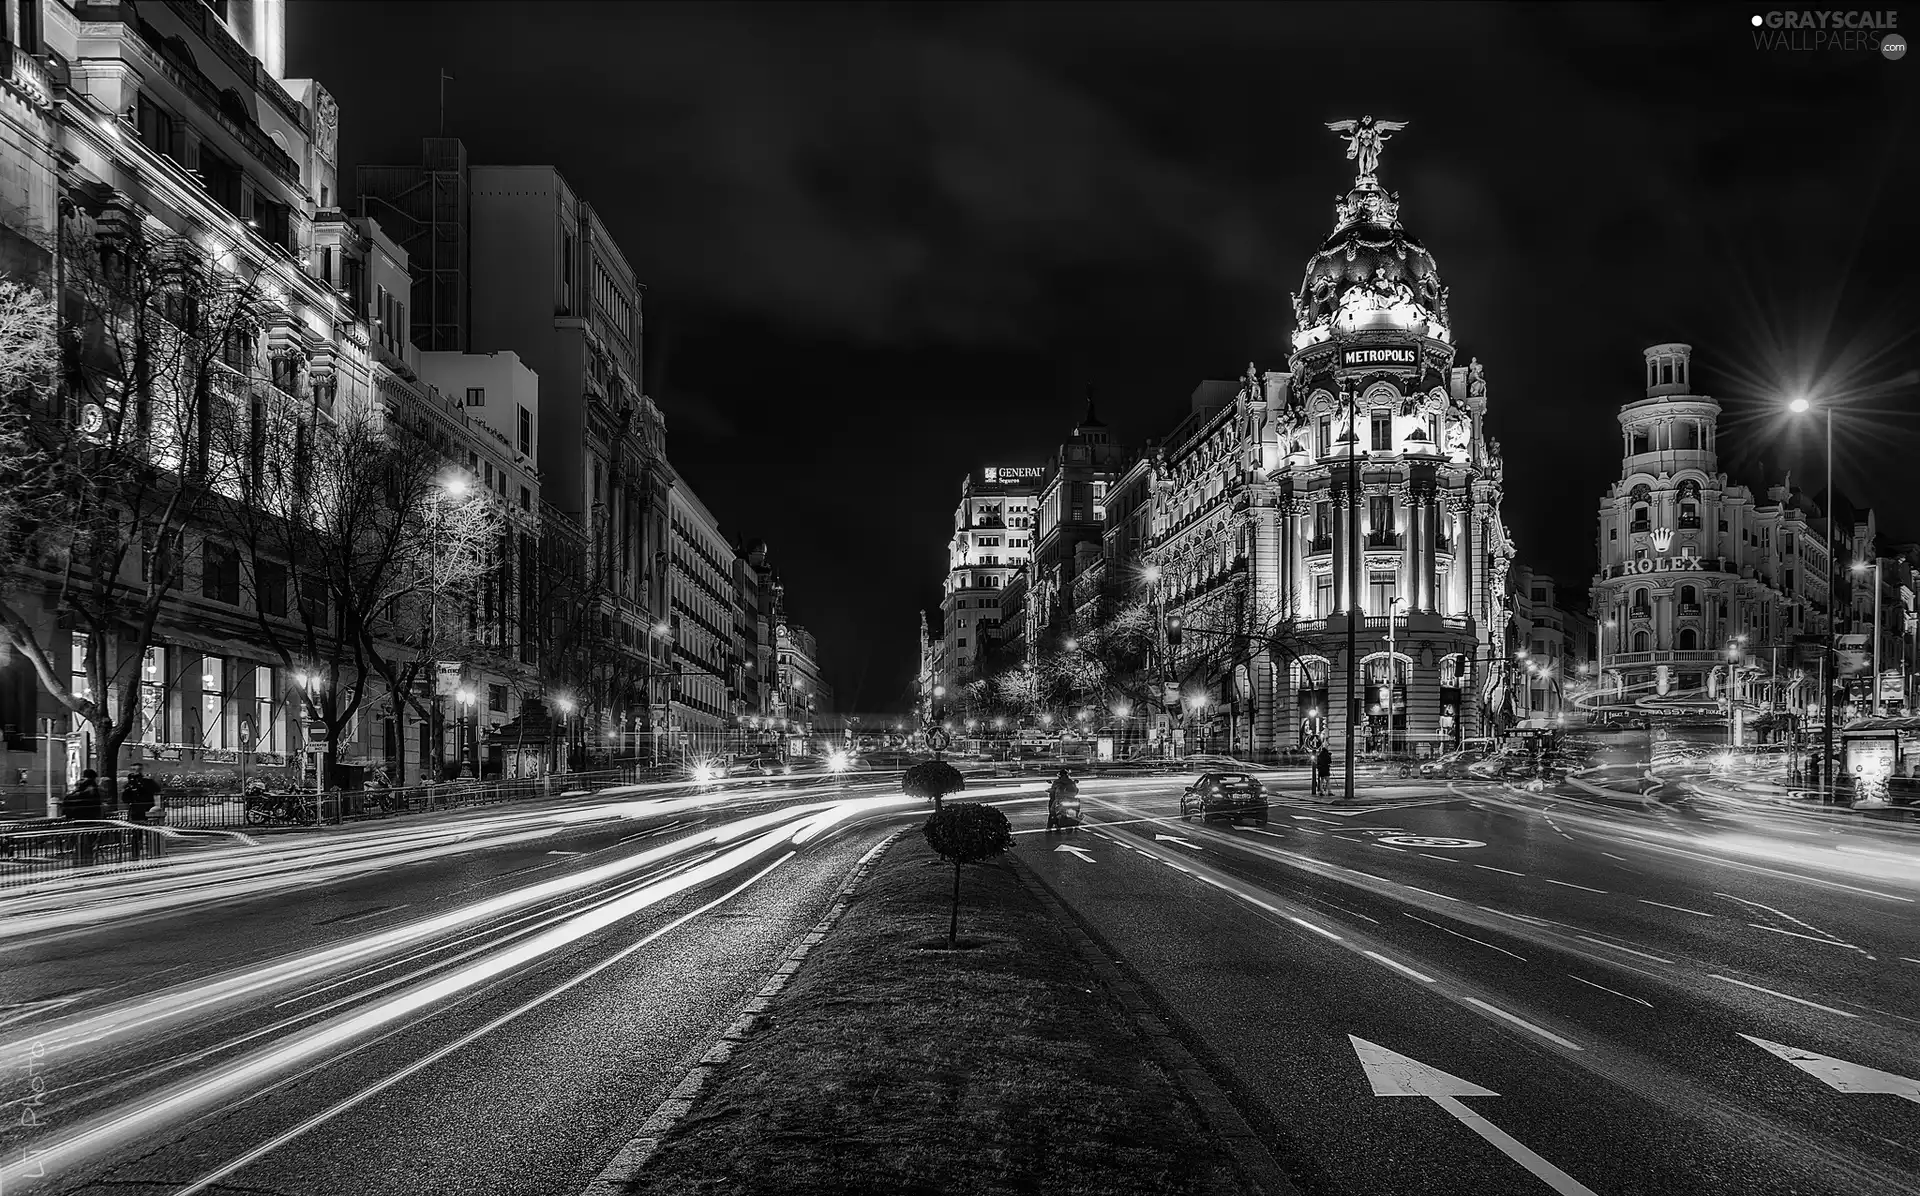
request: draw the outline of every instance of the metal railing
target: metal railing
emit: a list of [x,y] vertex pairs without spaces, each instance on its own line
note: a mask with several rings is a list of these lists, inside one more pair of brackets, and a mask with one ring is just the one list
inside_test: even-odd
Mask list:
[[114,874],[162,866],[188,851],[249,843],[245,836],[230,832],[199,833],[155,825],[107,819],[91,820],[33,819],[0,823],[0,889],[19,888],[51,880],[69,883],[76,877]]

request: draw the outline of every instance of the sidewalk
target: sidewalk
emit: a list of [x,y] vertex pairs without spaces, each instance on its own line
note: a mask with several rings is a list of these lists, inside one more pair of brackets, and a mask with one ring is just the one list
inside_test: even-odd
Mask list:
[[1130,1017],[1114,1003],[1057,923],[1005,861],[962,869],[960,950],[945,947],[953,869],[933,856],[914,829],[878,860],[842,919],[766,1012],[770,1024],[739,1045],[626,1189],[635,1196],[775,1192],[788,1196],[853,1196],[941,1192],[1140,1196],[1234,1196],[1249,1191],[1221,1145],[1152,1057]]

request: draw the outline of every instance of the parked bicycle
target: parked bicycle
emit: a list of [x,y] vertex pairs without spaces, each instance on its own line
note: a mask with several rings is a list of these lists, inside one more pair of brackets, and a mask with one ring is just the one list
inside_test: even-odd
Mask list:
[[249,787],[245,797],[245,818],[249,825],[263,825],[276,822],[310,825],[318,820],[311,795],[302,792],[274,793],[268,790],[264,782],[254,781]]

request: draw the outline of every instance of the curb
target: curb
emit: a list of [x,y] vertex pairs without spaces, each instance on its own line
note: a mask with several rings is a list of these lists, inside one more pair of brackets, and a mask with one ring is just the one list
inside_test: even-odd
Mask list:
[[1116,1001],[1129,1014],[1165,1072],[1199,1110],[1208,1129],[1224,1145],[1250,1186],[1262,1196],[1301,1196],[1299,1189],[1288,1179],[1258,1135],[1222,1089],[1155,1010],[1142,987],[1127,978],[1040,877],[1017,853],[1009,853],[1021,882],[1062,929],[1072,946]]
[[777,968],[708,1051],[684,1075],[671,1092],[593,1180],[582,1188],[577,1196],[625,1196],[659,1146],[685,1116],[715,1073],[731,1059],[734,1050],[767,1022],[767,1012],[773,1000],[799,970],[810,951],[822,941],[845,912],[852,897],[881,854],[907,832],[902,827],[867,851],[835,894],[830,908],[815,926],[797,940]]

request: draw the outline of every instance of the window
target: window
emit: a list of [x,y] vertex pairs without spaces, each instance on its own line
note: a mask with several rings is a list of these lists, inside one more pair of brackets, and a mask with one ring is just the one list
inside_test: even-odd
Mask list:
[[1394,536],[1394,510],[1392,497],[1385,495],[1375,495],[1368,498],[1369,525],[1369,538],[1372,543],[1391,543]]
[[1649,636],[1646,630],[1635,631],[1632,640],[1632,650],[1637,653],[1649,651]]
[[1684,628],[1679,631],[1678,647],[1683,650],[1693,650],[1698,648],[1698,632],[1692,628]]
[[287,612],[287,573],[283,566],[269,562],[262,562],[257,566],[255,580],[255,598],[260,612],[274,616],[284,616]]
[[485,389],[478,387],[468,387],[466,391],[465,407],[485,407]]
[[506,713],[508,709],[508,687],[504,684],[488,684],[488,703],[490,712]]
[[239,601],[239,560],[229,549],[208,543],[203,549],[202,566],[202,590],[203,596],[225,603],[237,605]]
[[223,714],[225,703],[224,682],[225,662],[217,657],[203,657],[201,684],[201,726],[203,747],[218,749],[227,747]]
[[168,648],[158,645],[147,648],[143,658],[140,686],[141,743],[156,744],[169,742],[166,723],[167,663]]
[[1322,415],[1317,422],[1317,434],[1318,456],[1324,457],[1331,454],[1331,430],[1332,422],[1331,417]]
[[1632,510],[1632,519],[1630,530],[1636,532],[1643,532],[1650,529],[1650,514],[1649,507],[1644,504],[1636,504]]
[[1391,451],[1393,447],[1393,418],[1390,410],[1375,410],[1371,416],[1371,449],[1376,452]]
[[1328,543],[1331,537],[1331,501],[1319,501],[1314,504],[1312,538],[1318,544]]
[[1393,613],[1393,602],[1397,592],[1397,575],[1392,572],[1370,572],[1369,577],[1369,613],[1376,616],[1385,616]]
[[530,489],[524,485],[519,488],[519,504],[522,511],[531,511],[531,500]]
[[531,456],[533,452],[532,426],[530,412],[523,406],[518,406],[517,410],[518,428],[518,450],[521,454]]
[[253,711],[254,740],[252,750],[277,753],[285,750],[285,726],[276,716],[276,687],[273,680],[274,669],[260,665],[254,669]]
[[1535,586],[1531,590],[1530,598],[1532,602],[1539,603],[1543,603],[1548,602],[1547,593],[1544,587]]
[[1698,505],[1690,501],[1680,503],[1679,516],[1679,527],[1684,528],[1697,528],[1701,525]]

